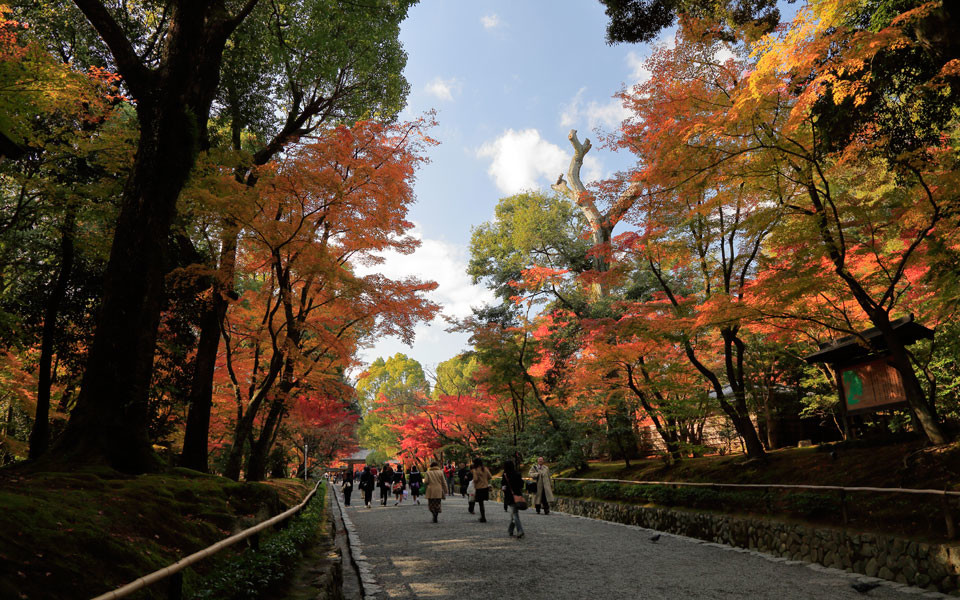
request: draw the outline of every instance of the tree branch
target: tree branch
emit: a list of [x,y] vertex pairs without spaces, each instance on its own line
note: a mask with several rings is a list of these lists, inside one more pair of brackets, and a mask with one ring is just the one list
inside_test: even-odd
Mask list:
[[97,0],[73,0],[109,48],[116,62],[119,73],[123,78],[134,97],[141,101],[145,99],[152,86],[153,72],[146,67],[136,53],[130,41],[126,36],[121,27],[101,2]]

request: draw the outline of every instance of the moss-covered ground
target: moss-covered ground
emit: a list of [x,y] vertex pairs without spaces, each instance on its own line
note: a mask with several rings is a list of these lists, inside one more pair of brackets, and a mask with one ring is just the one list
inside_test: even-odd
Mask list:
[[[796,484],[928,489],[960,491],[960,444],[929,448],[922,440],[896,442],[870,441],[771,451],[764,460],[751,460],[742,455],[713,456],[683,459],[673,465],[658,459],[632,461],[631,468],[626,468],[623,462],[590,462],[587,469],[562,471],[558,476],[646,481],[678,481],[721,483]],[[837,492],[775,491],[770,493],[718,488],[652,488],[627,484],[577,484],[578,489],[565,489],[562,481],[558,490],[573,495],[609,500],[765,515],[837,526],[844,526],[840,496]],[[851,492],[846,498],[847,527],[863,531],[883,531],[918,539],[941,541],[945,539],[946,529],[942,497]],[[950,501],[953,518],[960,527],[960,502],[955,498]]]
[[[39,473],[13,469],[0,470],[0,598],[47,599],[89,598],[120,586],[205,547],[299,502],[309,489],[301,481],[277,480],[264,483],[240,483],[184,469],[173,469],[162,474],[131,476],[104,468],[91,467],[68,473]],[[147,593],[138,593],[134,598],[165,597],[166,587],[161,583]]]

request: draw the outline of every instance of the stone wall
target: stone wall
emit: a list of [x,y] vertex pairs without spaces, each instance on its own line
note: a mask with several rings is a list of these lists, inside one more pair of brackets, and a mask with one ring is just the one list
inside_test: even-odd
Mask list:
[[555,510],[571,514],[638,526],[758,551],[790,559],[818,563],[825,566],[890,580],[936,591],[958,595],[958,575],[960,571],[960,544],[927,544],[880,534],[867,534],[832,528],[819,528],[769,519],[708,513],[558,497],[554,505]]

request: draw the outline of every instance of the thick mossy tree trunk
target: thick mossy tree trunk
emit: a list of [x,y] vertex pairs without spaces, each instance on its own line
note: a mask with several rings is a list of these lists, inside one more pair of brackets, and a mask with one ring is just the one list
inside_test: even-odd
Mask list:
[[228,15],[222,0],[177,0],[169,3],[169,26],[165,33],[160,65],[149,69],[135,51],[135,45],[101,2],[93,0],[74,0],[114,55],[118,70],[136,103],[140,135],[135,161],[121,200],[121,208],[105,277],[102,304],[77,404],[55,454],[57,459],[104,462],[120,470],[134,473],[152,470],[159,465],[148,434],[147,401],[158,329],[166,263],[164,253],[179,197],[206,137],[206,126],[218,82],[223,49],[230,34],[257,2],[250,0],[235,17]]

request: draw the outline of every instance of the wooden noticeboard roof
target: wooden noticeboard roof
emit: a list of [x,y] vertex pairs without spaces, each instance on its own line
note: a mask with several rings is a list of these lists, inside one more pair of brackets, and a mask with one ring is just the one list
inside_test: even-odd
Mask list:
[[[879,330],[875,327],[861,331],[856,335],[849,335],[824,344],[820,344],[820,350],[803,358],[808,363],[824,362],[839,365],[861,360],[869,356],[886,351],[887,346]],[[931,339],[935,336],[933,331],[915,322],[914,315],[910,315],[891,322],[894,331],[906,346],[923,339]]]

